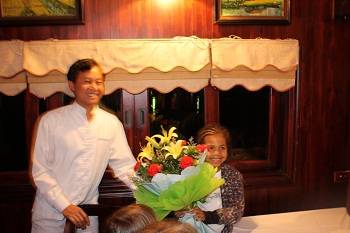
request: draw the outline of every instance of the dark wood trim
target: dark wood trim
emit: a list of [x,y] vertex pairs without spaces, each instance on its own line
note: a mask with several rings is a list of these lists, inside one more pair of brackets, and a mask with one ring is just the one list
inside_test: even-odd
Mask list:
[[28,89],[25,92],[25,122],[27,149],[28,161],[32,161],[30,159],[31,152],[31,148],[35,126],[36,121],[39,116],[39,98],[31,94]]
[[18,172],[0,172],[0,203],[10,203],[19,201],[28,202],[32,202],[34,196],[35,190],[30,179],[29,172],[27,171],[22,171]]
[[50,97],[46,99],[46,106],[47,110],[51,110],[62,106],[64,105],[64,94],[62,93],[56,93],[50,96]]
[[218,123],[220,118],[219,109],[219,92],[215,87],[211,86],[208,86],[204,88],[204,118],[205,124],[212,123]]
[[126,135],[129,145],[135,155],[134,146],[135,142],[134,135],[134,127],[133,129],[134,121],[134,114],[135,108],[134,104],[135,100],[134,99],[134,95],[131,94],[124,90],[122,90],[122,98],[121,102],[122,106],[121,113],[122,111],[122,118],[120,119],[123,123]]
[[286,160],[287,160],[285,164],[282,163],[283,169],[293,182],[294,183],[298,182],[296,181],[297,174],[297,165],[296,161],[299,160],[299,156],[296,152],[297,148],[297,138],[298,128],[297,123],[299,118],[298,99],[299,96],[297,87],[294,87],[289,90],[288,101],[288,105],[289,105],[287,113],[288,114],[287,118],[288,120],[286,129],[288,133],[287,132],[285,143],[286,141],[285,150],[283,153],[287,153]]
[[350,216],[350,178],[348,182],[347,195],[347,205],[346,203],[347,208],[347,212]]
[[111,169],[107,169],[101,182],[99,185],[99,203],[102,204],[116,206],[122,206],[125,204],[124,201],[130,201],[130,203],[134,201],[133,194],[132,192],[122,181],[115,177],[113,172]]
[[134,119],[135,124],[134,127],[134,142],[137,144],[134,144],[134,150],[136,151],[135,155],[137,155],[140,151],[140,143],[144,144],[145,140],[143,139],[150,134],[150,124],[149,120],[148,103],[148,91],[146,90],[142,92],[142,93],[134,95],[135,106]]
[[278,164],[280,155],[283,150],[285,143],[281,143],[281,138],[285,139],[284,127],[286,120],[286,116],[284,113],[284,109],[281,105],[285,104],[285,100],[282,100],[283,96],[282,94],[270,88],[269,119],[269,128],[268,149],[267,147],[268,155],[268,160],[273,166],[277,167],[281,164]]

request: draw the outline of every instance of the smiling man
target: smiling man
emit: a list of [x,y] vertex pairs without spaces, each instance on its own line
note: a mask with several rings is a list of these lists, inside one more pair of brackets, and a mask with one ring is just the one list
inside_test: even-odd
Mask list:
[[133,172],[133,167],[136,162],[128,145],[122,123],[113,115],[99,108],[99,103],[105,91],[104,83],[105,79],[101,68],[93,59],[82,59],[74,63],[70,68],[67,75],[69,87],[75,95],[75,100],[72,104],[48,112],[42,116],[39,123],[32,157],[33,161],[32,176],[37,189],[32,214],[32,232],[39,233],[63,232],[66,219],[74,223],[79,232],[98,232],[98,221],[96,217],[90,217],[77,205],[82,204],[96,204],[98,199],[98,187],[108,163],[118,178],[131,187],[129,177]]

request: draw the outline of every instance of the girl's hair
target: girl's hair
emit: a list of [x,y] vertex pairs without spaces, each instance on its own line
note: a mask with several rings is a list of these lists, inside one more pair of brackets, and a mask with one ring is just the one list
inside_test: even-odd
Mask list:
[[191,224],[184,223],[174,220],[162,220],[164,221],[155,222],[149,225],[142,230],[137,233],[180,233],[178,232],[185,233],[197,233],[197,230],[190,225]]
[[212,124],[208,124],[199,130],[197,134],[197,142],[201,144],[203,144],[205,140],[205,137],[212,135],[218,134],[222,134],[224,136],[226,143],[227,146],[228,156],[230,156],[232,151],[231,144],[231,138],[230,133],[227,128],[224,127],[216,123],[210,123]]
[[88,71],[92,69],[94,66],[99,67],[99,68],[103,74],[101,66],[93,59],[88,58],[86,59],[82,59],[78,60],[70,66],[70,67],[67,74],[68,81],[76,82],[75,81],[76,79],[79,74],[79,73]]
[[104,233],[135,233],[142,229],[146,226],[156,221],[156,218],[153,211],[150,207],[140,204],[130,204],[130,205],[123,207],[119,209],[115,212],[106,220],[104,228]]

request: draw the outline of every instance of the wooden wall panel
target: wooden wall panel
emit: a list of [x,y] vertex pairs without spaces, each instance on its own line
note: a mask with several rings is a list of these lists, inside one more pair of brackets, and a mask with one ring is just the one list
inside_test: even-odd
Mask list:
[[0,27],[0,39],[12,39],[35,40],[52,38],[61,39],[87,39],[91,38],[95,39],[118,38],[168,38],[176,36],[189,36],[194,35],[200,37],[211,37],[213,27],[212,20],[213,11],[212,7],[213,3],[212,0],[173,0],[171,4],[167,5],[160,0],[106,0],[102,1],[94,0],[85,0],[85,25],[73,25],[33,26],[11,27]]
[[34,194],[34,190],[29,179],[28,172],[3,172],[0,176],[0,214],[1,232],[6,233],[10,233],[12,232],[17,233],[24,232],[22,233],[30,232],[31,220],[31,210],[33,199]]
[[280,187],[252,190],[247,191],[247,202],[248,206],[246,214],[258,214],[270,212],[278,212],[290,209],[303,209],[327,207],[345,205],[346,183],[337,184],[333,183],[333,171],[338,170],[350,170],[350,80],[348,76],[350,64],[350,29],[348,21],[336,20],[331,20],[331,1],[325,0],[315,1],[291,0],[291,23],[287,25],[220,25],[213,23],[214,0],[173,0],[171,5],[161,6],[159,0],[85,0],[86,25],[0,27],[0,40],[18,39],[27,40],[39,40],[52,38],[61,39],[92,39],[127,38],[170,38],[176,36],[189,36],[193,35],[203,38],[217,38],[234,35],[244,38],[255,38],[259,37],[275,39],[294,38],[299,40],[301,47],[299,81],[298,87],[299,97],[299,116],[297,141],[296,180],[295,187]]

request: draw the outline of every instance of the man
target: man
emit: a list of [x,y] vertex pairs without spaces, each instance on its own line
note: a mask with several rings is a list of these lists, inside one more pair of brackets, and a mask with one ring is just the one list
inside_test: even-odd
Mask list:
[[88,217],[86,213],[76,205],[83,204],[96,204],[98,199],[98,187],[108,163],[119,178],[130,187],[132,186],[129,177],[133,171],[133,167],[136,162],[128,145],[122,124],[115,116],[99,108],[99,103],[104,93],[104,76],[101,68],[93,59],[83,59],[77,61],[71,66],[67,75],[69,87],[75,95],[74,103],[48,112],[40,118],[32,157],[33,159],[32,174],[37,190],[32,212],[32,233],[38,233],[63,232],[66,219],[74,223],[80,232],[97,232],[98,228],[97,218]]

